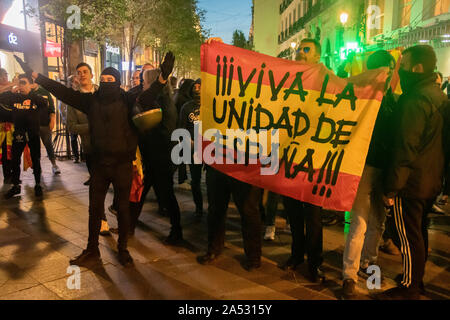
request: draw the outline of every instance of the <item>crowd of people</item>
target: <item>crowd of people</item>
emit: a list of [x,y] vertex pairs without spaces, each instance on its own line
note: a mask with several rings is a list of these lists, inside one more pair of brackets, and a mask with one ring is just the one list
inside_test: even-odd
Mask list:
[[[21,193],[20,160],[26,143],[30,149],[36,185],[35,196],[42,197],[40,158],[40,138],[44,143],[55,174],[59,174],[51,141],[51,133],[55,123],[55,111],[51,94],[68,106],[66,126],[71,135],[75,162],[85,159],[90,178],[84,183],[89,186],[89,235],[87,247],[80,255],[71,260],[71,264],[90,267],[100,263],[99,236],[118,232],[118,260],[126,267],[134,262],[127,248],[127,239],[133,235],[148,192],[153,186],[160,210],[170,217],[171,230],[165,242],[170,245],[180,244],[183,240],[180,210],[174,190],[174,173],[178,169],[178,183],[187,181],[187,165],[174,166],[170,157],[173,144],[171,133],[177,128],[185,128],[193,135],[195,121],[199,121],[201,80],[171,78],[175,57],[169,51],[159,68],[147,64],[132,74],[132,88],[126,91],[121,89],[121,74],[113,68],[105,68],[101,74],[99,87],[94,84],[92,69],[87,63],[80,63],[66,86],[35,72],[18,57],[24,72],[14,83],[9,83],[5,70],[0,69],[0,125],[4,182],[13,186],[5,195],[6,200]],[[441,203],[447,202],[449,191],[449,162],[450,86],[436,70],[437,59],[432,46],[418,45],[403,51],[399,72],[402,95],[397,97],[390,88],[386,91],[375,125],[364,169],[351,214],[351,222],[343,256],[343,298],[355,298],[358,276],[369,276],[368,267],[377,263],[379,246],[394,254],[401,251],[404,272],[396,278],[399,286],[378,296],[384,299],[418,299],[424,288],[423,280],[428,251],[427,215],[438,196]],[[247,259],[245,267],[249,272],[260,267],[262,240],[275,240],[275,217],[279,201],[283,201],[285,214],[292,236],[291,254],[282,267],[293,272],[307,260],[310,281],[322,281],[326,276],[322,267],[323,236],[322,207],[269,192],[262,208],[264,190],[228,176],[212,167],[200,164],[189,164],[191,186],[196,216],[203,216],[202,174],[206,169],[208,243],[206,252],[196,258],[200,264],[214,264],[224,249],[227,210],[231,195],[241,217],[244,248]],[[297,51],[296,60],[301,63],[320,64],[321,44],[313,39],[303,39]],[[135,114],[158,108],[162,109],[162,122],[147,132],[138,132],[131,119]],[[144,188],[139,202],[129,201],[136,150],[141,153],[144,176]],[[372,54],[367,61],[367,69],[389,68],[391,77],[397,63],[388,51],[380,50]],[[108,208],[118,218],[118,230],[110,229],[105,216],[105,197],[111,183],[114,189],[114,201]],[[81,140],[81,153],[78,148],[78,135]],[[263,219],[266,231],[263,237]]]

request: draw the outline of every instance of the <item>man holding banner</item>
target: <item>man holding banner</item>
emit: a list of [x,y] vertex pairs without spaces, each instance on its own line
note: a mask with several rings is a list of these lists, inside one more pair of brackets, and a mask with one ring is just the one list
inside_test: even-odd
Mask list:
[[[347,211],[351,210],[363,169],[372,131],[382,98],[387,77],[387,69],[376,69],[348,79],[340,79],[320,63],[302,63],[283,60],[227,45],[216,41],[203,45],[201,53],[202,75],[201,109],[200,114],[200,137],[195,138],[196,150],[201,150],[200,159],[212,168],[245,183],[272,191],[315,207],[318,212],[322,208],[338,211]],[[316,57],[314,61],[318,62],[315,43],[310,41],[302,44],[302,54]],[[321,263],[314,263],[315,268]]]
[[[290,222],[292,238],[291,255],[283,267],[289,270],[295,270],[297,266],[303,263],[305,253],[307,253],[308,261],[308,269],[312,281],[315,282],[319,279],[324,279],[325,275],[321,267],[323,260],[322,256],[323,244],[323,233],[321,217],[321,208],[317,206],[288,197],[284,197],[284,206]],[[295,60],[310,64],[319,64],[321,56],[321,45],[317,40],[311,39],[302,40]],[[305,231],[305,222],[306,224],[306,234]]]

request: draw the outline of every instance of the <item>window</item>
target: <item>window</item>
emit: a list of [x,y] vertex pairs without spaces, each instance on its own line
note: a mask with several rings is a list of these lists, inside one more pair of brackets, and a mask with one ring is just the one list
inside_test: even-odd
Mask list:
[[399,2],[399,7],[398,28],[406,26],[410,24],[411,12],[412,5],[413,1],[411,0],[398,0]]
[[426,0],[424,1],[423,14],[423,20],[429,19],[449,12],[450,8],[450,0]]
[[290,13],[289,16],[289,27],[293,26],[292,25],[292,13]]
[[435,5],[434,15],[437,16],[443,14],[448,13],[450,8],[450,0],[435,0],[436,4]]
[[294,7],[293,16],[293,20],[295,23],[296,19],[296,10]]

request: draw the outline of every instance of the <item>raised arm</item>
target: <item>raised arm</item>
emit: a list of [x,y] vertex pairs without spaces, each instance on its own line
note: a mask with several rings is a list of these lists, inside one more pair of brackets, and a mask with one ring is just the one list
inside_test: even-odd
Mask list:
[[[71,88],[68,88],[62,84],[56,81],[50,79],[40,74],[38,74],[34,81],[44,88],[51,93],[58,99],[62,101],[72,107],[76,108],[84,113],[88,113],[90,101],[92,97],[92,93],[82,93]],[[33,77],[35,76],[33,73]]]
[[89,108],[89,104],[92,94],[88,93],[83,93],[79,92],[67,87],[56,81],[50,79],[44,76],[33,71],[30,66],[26,63],[18,56],[14,55],[14,57],[21,66],[25,73],[32,76],[36,83],[40,85],[45,89],[51,93],[58,99],[71,106],[87,114]]

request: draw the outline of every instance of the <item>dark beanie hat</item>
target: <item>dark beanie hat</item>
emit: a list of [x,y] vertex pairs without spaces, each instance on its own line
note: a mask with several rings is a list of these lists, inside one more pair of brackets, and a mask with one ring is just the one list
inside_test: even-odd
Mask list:
[[110,75],[114,77],[116,81],[116,82],[119,86],[121,83],[121,79],[120,72],[114,68],[112,67],[107,67],[102,71],[101,75]]

